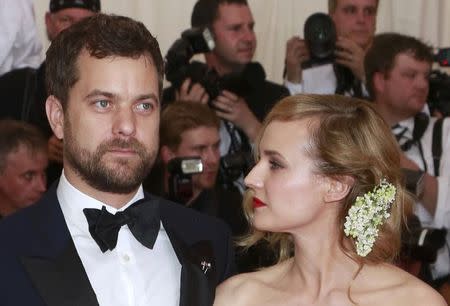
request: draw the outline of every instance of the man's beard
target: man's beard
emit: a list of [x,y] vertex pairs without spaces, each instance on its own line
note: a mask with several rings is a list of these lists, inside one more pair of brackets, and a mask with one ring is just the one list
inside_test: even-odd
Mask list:
[[[81,179],[94,188],[100,191],[119,194],[126,194],[132,192],[138,188],[150,171],[156,156],[156,150],[149,151],[139,142],[134,138],[126,140],[118,138],[108,140],[101,143],[93,153],[80,147],[73,137],[70,126],[66,126],[64,142],[65,146],[64,151],[65,157],[69,165],[80,175]],[[137,162],[131,161],[127,158],[115,158],[115,162],[107,162],[103,158],[109,151],[115,149],[131,149],[137,154],[139,158]]]

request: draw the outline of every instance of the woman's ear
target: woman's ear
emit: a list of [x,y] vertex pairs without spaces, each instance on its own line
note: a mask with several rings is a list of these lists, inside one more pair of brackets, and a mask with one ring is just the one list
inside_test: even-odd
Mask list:
[[52,95],[47,98],[46,103],[46,112],[48,120],[53,131],[55,135],[59,139],[64,139],[64,111],[60,101],[54,96]]
[[326,203],[333,202],[338,202],[344,199],[348,194],[350,190],[354,183],[354,178],[350,176],[344,175],[346,176],[340,176],[331,178],[328,178],[328,189],[325,195],[325,199],[324,199]]

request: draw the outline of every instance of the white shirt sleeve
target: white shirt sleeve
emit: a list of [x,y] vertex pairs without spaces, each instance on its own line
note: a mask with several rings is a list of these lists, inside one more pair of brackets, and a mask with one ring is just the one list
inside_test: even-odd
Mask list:
[[33,4],[32,0],[0,0],[0,75],[5,73],[11,70],[26,67],[38,68],[42,60],[41,57],[42,44],[38,35],[35,20]]
[[284,81],[284,85],[289,91],[291,95],[300,94],[298,93],[303,93],[303,89],[304,89],[303,83],[295,83],[291,82],[286,79]]
[[445,227],[450,230],[450,119],[446,119],[443,123],[442,130],[442,152],[440,164],[440,174],[438,178],[438,186],[437,205],[434,220],[437,227]]

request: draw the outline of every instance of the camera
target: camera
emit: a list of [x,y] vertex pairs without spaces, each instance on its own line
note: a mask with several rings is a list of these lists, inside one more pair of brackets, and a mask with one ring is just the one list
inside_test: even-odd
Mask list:
[[214,69],[210,69],[206,64],[194,61],[191,64],[190,59],[196,54],[209,52],[214,49],[215,45],[211,32],[208,28],[193,28],[184,31],[179,39],[175,41],[169,49],[165,58],[165,64],[166,78],[175,88],[179,88],[186,78],[190,78],[193,83],[198,83],[202,85],[210,97],[212,99],[218,96],[220,92],[219,77],[217,73]]
[[[427,227],[423,227],[418,219],[414,214],[408,218],[408,229],[403,233],[402,242],[402,251],[403,255],[411,259],[418,260],[427,263],[433,263],[436,259],[438,250],[444,246],[446,242],[446,238],[447,230]],[[406,188],[409,192],[418,197],[424,192],[424,172],[402,168]]]
[[254,164],[254,160],[251,153],[252,152],[240,151],[234,153],[230,153],[222,157],[220,161],[219,182],[226,189],[232,186],[234,181],[238,179],[243,173],[247,174]]
[[438,70],[433,70],[429,78],[429,93],[427,101],[431,112],[437,111],[441,112],[443,116],[450,116],[450,77],[449,75]]
[[[249,84],[255,80],[259,81],[265,78],[265,74],[261,66],[256,63],[249,63],[242,73],[233,73],[223,76],[219,76],[216,70],[207,66],[206,64],[196,61],[190,61],[193,55],[212,51],[215,46],[212,34],[208,28],[192,28],[184,31],[179,39],[174,42],[167,52],[165,59],[165,64],[166,78],[175,88],[179,88],[185,79],[190,78],[192,83],[199,83],[205,90],[209,96],[210,102],[216,98],[224,89],[232,92],[240,96],[245,96],[250,92],[251,84]],[[208,104],[213,107],[211,103]]]
[[176,202],[183,204],[187,203],[191,199],[193,195],[192,184],[192,175],[197,174],[203,172],[203,165],[200,157],[177,157],[170,160],[168,164],[169,180],[169,199]]
[[[448,74],[436,69],[431,72],[429,79],[429,92],[427,100],[431,113],[435,111],[439,111],[444,117],[450,116],[450,77]],[[433,58],[433,61],[439,64],[440,67],[450,67],[450,48],[441,48],[436,51]]]
[[307,19],[304,26],[304,38],[310,53],[310,59],[302,64],[302,68],[305,69],[320,65],[328,64],[333,62],[335,58],[334,53],[336,46],[336,40],[337,38],[335,26],[333,21],[329,15],[322,13],[315,13],[310,16]]
[[426,227],[422,227],[419,220],[416,216],[411,216],[408,221],[408,229],[403,233],[402,240],[402,254],[406,257],[426,263],[433,263],[436,261],[438,250],[445,246],[446,240],[447,230],[443,228],[441,229]]

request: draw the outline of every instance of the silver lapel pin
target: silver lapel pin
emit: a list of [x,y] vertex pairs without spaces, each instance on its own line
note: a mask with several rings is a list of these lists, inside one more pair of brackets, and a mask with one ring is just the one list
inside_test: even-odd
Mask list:
[[201,265],[201,269],[205,275],[207,272],[211,267],[211,263],[206,261],[203,261],[199,264]]

